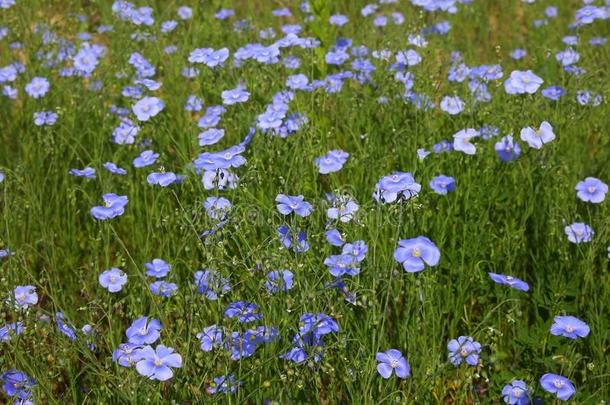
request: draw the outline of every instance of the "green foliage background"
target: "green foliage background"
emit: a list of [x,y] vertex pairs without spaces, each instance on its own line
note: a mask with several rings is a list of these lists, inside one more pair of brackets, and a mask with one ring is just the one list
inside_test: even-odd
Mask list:
[[[375,84],[362,86],[348,80],[340,94],[299,93],[290,110],[306,113],[310,123],[296,135],[282,140],[257,132],[248,150],[239,188],[224,194],[235,206],[230,225],[207,245],[196,236],[213,225],[201,205],[213,193],[204,191],[198,176],[191,172],[181,186],[162,189],[146,184],[145,170],[130,167],[138,148],[112,144],[111,135],[119,120],[108,112],[110,104],[131,105],[119,95],[127,79],[115,79],[116,70],[132,72],[125,62],[133,51],[139,51],[155,65],[166,109],[151,122],[144,123],[138,139],[150,138],[161,157],[157,165],[178,172],[198,154],[196,118],[182,109],[188,94],[200,95],[207,105],[221,104],[220,93],[243,80],[252,94],[249,103],[230,107],[220,125],[227,132],[217,149],[238,143],[291,72],[282,67],[247,64],[240,68],[206,69],[193,81],[179,74],[193,48],[226,46],[233,51],[249,42],[258,42],[258,30],[234,34],[229,23],[212,18],[218,7],[232,7],[258,29],[273,26],[279,32],[279,21],[270,10],[289,5],[296,16],[297,1],[154,1],[156,24],[174,17],[178,5],[193,6],[194,18],[155,42],[137,43],[128,39],[135,26],[112,17],[110,1],[58,1],[22,0],[13,9],[0,13],[0,25],[9,26],[25,48],[16,53],[0,42],[0,66],[20,59],[27,67],[21,86],[34,76],[49,76],[52,91],[41,100],[28,99],[21,88],[17,103],[0,97],[0,165],[7,178],[0,186],[0,242],[18,253],[0,264],[0,293],[7,297],[16,285],[33,284],[41,301],[23,320],[27,332],[0,346],[0,371],[16,367],[37,379],[35,395],[39,403],[261,403],[266,399],[283,403],[500,403],[502,386],[515,378],[524,379],[544,396],[537,379],[548,371],[569,377],[578,388],[572,403],[591,404],[610,399],[608,246],[610,242],[610,202],[593,206],[577,201],[573,186],[588,175],[610,181],[609,109],[606,101],[596,108],[578,106],[575,91],[588,88],[608,98],[609,48],[585,46],[592,36],[609,36],[610,27],[601,22],[578,29],[583,77],[569,76],[554,60],[580,1],[555,1],[560,16],[537,30],[532,25],[553,2],[477,1],[447,17],[453,27],[448,36],[431,36],[428,48],[418,49],[424,61],[412,69],[416,77],[415,90],[436,100],[455,93],[468,100],[467,83],[449,85],[446,79],[452,50],[460,50],[469,66],[500,63],[505,71],[531,69],[551,84],[563,86],[569,94],[556,103],[539,96],[507,96],[500,81],[490,87],[493,101],[453,117],[437,109],[427,113],[400,99],[403,89],[384,68],[374,73]],[[359,15],[363,0],[311,2],[320,22],[340,11],[351,19],[341,30],[316,22],[303,24],[305,34],[318,36],[328,48],[339,35],[374,49],[407,50],[407,35],[442,19],[403,2],[393,8],[404,13],[406,24],[376,29]],[[370,248],[360,274],[347,282],[358,297],[357,305],[348,304],[336,290],[322,288],[331,278],[321,260],[337,251],[324,242],[324,192],[348,191],[361,205],[357,224],[341,226],[349,241],[363,239]],[[42,42],[32,27],[44,21],[58,34],[72,39],[77,32],[93,32],[99,23],[116,26],[100,40],[109,51],[93,75],[105,85],[99,93],[90,92],[83,78],[62,78],[50,72],[34,57]],[[279,327],[283,340],[260,348],[253,357],[234,362],[223,352],[203,353],[195,336],[203,327],[216,323],[239,328],[221,317],[226,304],[239,299],[259,304],[266,325]],[[164,323],[160,342],[182,354],[185,364],[168,383],[149,382],[135,372],[112,363],[111,356],[132,320],[146,314]],[[521,127],[539,125],[544,119],[552,124],[558,139],[536,152],[525,145],[518,161],[506,164],[497,159],[492,142],[478,142],[475,157],[453,152],[417,160],[416,148],[430,146],[461,129],[489,124],[517,137]],[[322,311],[338,320],[340,333],[328,336],[324,361],[314,365],[295,365],[277,357],[288,350],[301,313]],[[308,219],[290,219],[290,226],[308,231],[311,250],[298,257],[281,248],[274,230],[285,221],[274,208],[276,194],[302,194],[317,207]],[[391,256],[399,239],[428,235],[442,250],[440,266],[417,274],[405,274]],[[399,206],[376,206],[371,196],[377,179],[396,170],[411,171],[424,188],[418,198]],[[158,256],[171,263],[180,294],[169,300],[150,294],[143,264]],[[460,335],[471,335],[484,346],[479,368],[453,367],[447,360],[446,342]],[[208,301],[193,290],[193,273],[200,268],[213,268],[232,281],[233,292],[217,301]],[[383,380],[375,369],[375,352],[393,348],[401,349],[413,369],[408,380]],[[96,351],[90,351],[83,338],[74,343],[58,333],[54,323],[37,320],[61,310],[76,328],[88,323],[97,330]],[[88,211],[108,191],[130,197],[124,216],[102,223],[94,221]],[[549,335],[554,315],[574,314],[591,325],[591,335],[576,341]],[[290,269],[295,273],[295,288],[289,293],[268,296],[261,281],[269,270]],[[352,154],[344,170],[327,176],[319,175],[312,159],[338,147]],[[245,383],[233,397],[213,397],[204,392],[213,377],[230,372]],[[294,51],[305,62],[299,71],[317,79],[336,70],[323,64],[325,49]],[[98,285],[98,274],[109,267],[121,267],[130,277],[122,293],[110,294]],[[564,237],[563,226],[582,220],[596,231],[591,244],[573,245]],[[492,283],[487,271],[514,275],[530,283],[531,292],[523,293]],[[440,173],[456,178],[456,191],[446,196],[434,195],[426,184]],[[31,114],[41,110],[57,110],[60,118],[53,127],[35,127]],[[69,168],[98,167],[98,179],[88,181],[67,175]],[[130,170],[126,177],[112,176],[100,169],[104,161],[113,161]],[[0,325],[17,320],[20,316],[7,305],[0,308]],[[518,62],[509,58],[510,50],[525,47],[529,56]],[[179,50],[168,58],[162,49],[174,43]],[[87,14],[89,21],[81,23],[67,13]],[[389,97],[387,106],[376,103],[379,96]]]

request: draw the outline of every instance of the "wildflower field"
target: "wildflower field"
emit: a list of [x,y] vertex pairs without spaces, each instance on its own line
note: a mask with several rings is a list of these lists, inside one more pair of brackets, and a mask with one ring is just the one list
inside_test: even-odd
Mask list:
[[0,403],[15,404],[298,404],[390,403],[409,404],[606,404],[610,399],[610,119],[610,0],[0,0]]

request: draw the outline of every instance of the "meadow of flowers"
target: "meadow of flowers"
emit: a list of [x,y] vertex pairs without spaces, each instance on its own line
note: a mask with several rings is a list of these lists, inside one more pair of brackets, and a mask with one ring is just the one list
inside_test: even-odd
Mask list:
[[610,163],[610,43],[610,0],[91,0],[0,0],[0,403],[22,404],[171,403],[262,403],[549,404],[556,403],[602,404],[610,399]]

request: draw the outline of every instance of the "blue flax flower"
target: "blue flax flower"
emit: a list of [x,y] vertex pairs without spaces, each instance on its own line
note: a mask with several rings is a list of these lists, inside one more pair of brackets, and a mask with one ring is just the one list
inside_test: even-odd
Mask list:
[[286,86],[291,89],[296,90],[308,90],[312,87],[309,86],[309,80],[306,75],[302,74],[295,74],[297,75],[292,75],[287,78],[286,82]]
[[219,296],[231,291],[228,279],[222,277],[214,270],[206,270],[204,271],[197,271],[194,275],[194,280],[200,294],[204,295],[211,300],[217,300]]
[[211,106],[206,109],[205,114],[199,119],[198,123],[198,127],[204,129],[214,127],[218,125],[221,119],[221,115],[226,111],[225,107],[221,106]]
[[202,108],[203,103],[201,99],[198,97],[194,95],[190,95],[185,103],[184,108],[187,111],[200,111]]
[[229,50],[226,48],[215,50],[211,48],[199,48],[192,51],[189,56],[187,60],[191,63],[201,63],[211,68],[215,68],[222,65],[228,59],[229,55]]
[[310,246],[305,232],[303,231],[299,231],[291,232],[289,228],[284,225],[282,225],[277,228],[278,233],[280,242],[284,245],[284,247],[291,250],[296,253],[302,253],[308,251]]
[[423,271],[426,265],[434,267],[439,263],[440,257],[440,251],[436,245],[429,239],[423,236],[419,236],[415,238],[398,241],[398,247],[394,253],[394,259],[398,262],[402,264],[405,271],[413,273]]
[[527,142],[530,147],[536,149],[541,149],[543,145],[549,143],[555,139],[555,135],[552,127],[548,122],[544,121],[540,125],[539,129],[534,129],[530,127],[523,128],[520,134],[521,140]]
[[327,194],[327,197],[333,205],[327,209],[327,217],[332,220],[340,219],[338,220],[342,222],[346,223],[354,219],[356,213],[359,209],[359,205],[348,195],[342,195],[336,196],[331,194]]
[[543,375],[540,379],[540,383],[544,390],[550,393],[556,394],[556,395],[559,400],[566,401],[577,392],[572,382],[568,379],[562,376],[550,373],[548,373]]
[[126,118],[121,118],[121,121],[118,127],[113,130],[113,142],[117,144],[133,144],[135,141],[135,136],[140,132],[140,126],[134,125],[132,121]]
[[279,291],[284,291],[292,289],[294,276],[292,272],[288,270],[279,270],[275,271],[272,271],[267,274],[267,280],[265,281],[265,285],[269,293],[275,294]]
[[115,292],[121,291],[122,287],[126,284],[128,276],[121,270],[117,268],[112,268],[105,271],[99,275],[98,280],[101,286],[106,289],[110,292],[114,293]]
[[315,313],[307,313],[301,316],[299,326],[299,334],[303,335],[311,333],[319,337],[328,334],[339,331],[339,325],[333,318],[325,314],[321,313],[313,314]]
[[534,94],[544,81],[530,70],[525,71],[513,71],[508,79],[504,83],[505,90],[507,94]]
[[16,254],[8,248],[4,249],[0,249],[0,259],[5,259],[11,256],[13,256]]
[[95,173],[95,169],[94,169],[90,167],[87,167],[81,170],[79,169],[70,169],[68,173],[71,175],[78,177],[82,177],[90,179],[95,179],[96,177]]
[[219,169],[227,169],[232,167],[235,168],[239,167],[246,163],[246,159],[241,155],[245,150],[245,145],[234,145],[222,151],[210,153],[211,152],[205,152],[201,154],[195,159],[194,164],[197,169],[203,169],[207,171],[213,171]]
[[286,353],[279,357],[293,362],[299,364],[303,363],[306,359],[311,359],[316,363],[320,361],[324,354],[324,343],[321,336],[310,334],[303,335],[297,334],[292,341],[293,347]]
[[171,32],[176,28],[178,24],[176,21],[172,20],[167,20],[169,21],[164,21],[161,25],[161,33],[169,33]]
[[112,357],[112,362],[117,362],[120,366],[129,368],[135,365],[139,358],[139,350],[143,347],[137,344],[131,343],[121,343],[117,349],[113,352]]
[[407,378],[410,374],[410,366],[399,350],[394,349],[390,349],[385,352],[379,352],[375,355],[378,362],[377,367],[378,372],[384,379],[388,379],[395,372],[397,377],[402,379]]
[[564,231],[567,236],[569,241],[576,244],[590,242],[594,233],[593,229],[588,225],[584,223],[574,223],[569,225],[564,228]]
[[41,112],[35,112],[33,115],[34,120],[34,124],[38,126],[49,125],[49,126],[53,125],[56,121],[58,117],[58,114],[48,111],[43,111]]
[[453,339],[449,342],[447,347],[449,351],[449,360],[456,366],[460,365],[463,361],[472,366],[476,366],[478,362],[481,349],[481,345],[468,336],[460,336],[457,340]]
[[19,308],[26,309],[31,305],[36,305],[38,302],[38,296],[35,287],[30,285],[23,286],[17,286],[14,290],[13,294],[14,294],[15,305]]
[[342,255],[350,255],[354,257],[356,261],[360,262],[364,260],[365,256],[368,251],[368,247],[365,242],[361,240],[357,240],[352,243],[348,243],[343,246],[342,251]]
[[325,232],[325,235],[327,242],[333,246],[335,246],[339,247],[345,244],[345,242],[342,237],[340,233],[337,229],[333,228]]
[[73,60],[75,70],[85,76],[90,75],[95,69],[99,61],[97,53],[90,47],[81,47],[74,57]]
[[519,48],[515,49],[510,53],[511,58],[516,59],[514,60],[519,60],[523,58],[527,55],[527,51],[523,49]]
[[239,179],[239,177],[228,170],[224,169],[218,169],[216,170],[205,170],[202,175],[202,182],[204,189],[209,190],[216,189],[220,190],[231,189],[236,189]]
[[561,51],[555,54],[556,60],[564,66],[568,66],[572,65],[576,63],[580,60],[580,54],[570,47],[563,51]]
[[512,135],[508,135],[502,137],[500,141],[495,144],[494,148],[499,157],[502,161],[507,162],[516,160],[521,153],[521,148],[518,142],[514,142]]
[[335,255],[328,257],[324,260],[324,264],[329,268],[330,274],[336,277],[340,277],[344,275],[354,276],[358,274],[360,270],[359,263],[353,255],[349,254],[343,254],[339,255]]
[[14,336],[18,336],[22,334],[24,329],[22,322],[14,322],[4,326],[0,328],[0,343],[6,342],[10,340]]
[[222,221],[226,219],[229,211],[231,210],[232,206],[231,202],[227,199],[223,197],[208,197],[204,203],[204,207],[208,216],[213,219],[221,220]]
[[311,204],[304,200],[304,198],[302,195],[294,196],[287,196],[283,194],[278,194],[275,200],[278,204],[276,206],[279,212],[283,215],[288,215],[293,212],[297,215],[302,217],[306,217],[312,213],[313,209]]
[[215,144],[223,138],[226,132],[222,129],[213,128],[209,128],[198,135],[199,145],[202,146],[207,146]]
[[172,368],[178,368],[182,367],[182,358],[179,354],[175,353],[173,349],[160,344],[154,349],[150,346],[145,346],[138,351],[139,359],[135,366],[139,374],[147,377],[152,380],[165,381],[169,379],[173,376]]
[[158,278],[163,278],[168,274],[171,269],[171,265],[159,258],[154,258],[151,262],[145,263],[146,273],[149,277],[150,276]]
[[231,352],[230,358],[235,361],[242,358],[246,358],[252,356],[256,352],[257,348],[255,340],[248,338],[244,333],[243,337],[239,332],[232,332],[225,345],[226,349]]
[[561,87],[557,86],[551,86],[542,90],[541,93],[543,96],[551,100],[556,101],[560,99],[563,95],[565,90]]
[[579,319],[573,316],[557,316],[554,318],[554,322],[551,328],[551,334],[558,336],[563,336],[572,339],[576,339],[580,337],[586,337],[590,332],[590,327],[586,323]]
[[459,131],[452,136],[454,137],[453,148],[454,150],[462,152],[469,155],[474,155],[476,152],[476,146],[472,143],[472,139],[479,136],[479,132],[472,128],[468,128]]
[[503,399],[506,404],[513,405],[528,405],[530,402],[530,390],[527,386],[525,382],[521,380],[515,380],[510,383],[504,386],[502,391]]
[[440,104],[440,108],[451,115],[456,115],[464,110],[465,104],[459,96],[451,97],[447,96],[442,99]]
[[171,172],[152,172],[147,177],[147,182],[152,185],[157,185],[162,187],[166,187],[175,183],[179,182],[179,177],[175,173]]
[[246,323],[251,322],[262,319],[263,315],[259,312],[259,308],[256,304],[250,303],[243,301],[237,301],[229,304],[224,313],[227,318],[233,318],[237,317],[237,320],[242,323]]
[[115,163],[111,162],[107,162],[103,164],[103,167],[110,172],[114,174],[121,175],[126,175],[127,171],[126,170],[122,168],[117,166]]
[[210,394],[224,394],[235,393],[238,387],[242,384],[241,381],[235,381],[234,375],[222,375],[224,376],[214,377],[212,382],[208,385],[207,392]]
[[39,98],[44,97],[48,90],[50,86],[49,82],[46,78],[42,77],[34,77],[31,82],[26,85],[25,88],[26,93],[33,98]]
[[529,291],[529,285],[525,282],[517,278],[511,276],[489,272],[488,271],[488,275],[489,275],[493,281],[499,284],[507,285],[512,288],[522,291]]
[[391,203],[401,201],[406,201],[415,196],[421,191],[421,185],[415,182],[415,180],[412,174],[408,172],[395,172],[383,177],[377,182],[373,196],[376,201],[384,203]]
[[180,8],[179,6],[177,13],[179,17],[183,20],[186,20],[191,18],[193,13],[192,8],[185,6],[181,6]]
[[[2,388],[5,394],[10,398],[18,400],[13,403],[15,404],[23,404],[28,403],[32,404],[33,395],[31,390],[36,384],[35,380],[19,370],[12,369],[2,373],[0,379],[3,383]],[[28,401],[30,402],[23,402]]]
[[148,316],[144,316],[134,321],[126,331],[126,335],[129,343],[136,344],[153,344],[160,336],[160,331],[162,327],[161,323],[154,318],[149,320]]
[[314,162],[317,167],[318,165],[319,173],[326,174],[336,172],[340,170],[348,159],[349,155],[348,153],[341,150],[331,150],[323,156],[315,158]]
[[93,217],[99,220],[105,220],[114,218],[123,214],[124,213],[124,209],[128,202],[127,196],[120,196],[113,193],[103,194],[104,206],[96,206],[92,208],[90,212]]
[[577,192],[577,197],[581,200],[585,202],[589,202],[597,204],[603,202],[608,191],[608,185],[604,183],[600,180],[596,178],[592,177],[587,177],[585,180],[578,182],[575,188]]
[[211,352],[214,348],[222,346],[223,341],[224,327],[218,327],[215,324],[204,328],[202,332],[197,333],[196,337],[199,339],[201,348],[203,352]]
[[164,109],[165,105],[163,101],[156,97],[144,97],[137,102],[132,108],[132,110],[136,116],[139,121],[147,121],[151,118],[155,116]]
[[232,105],[245,102],[249,99],[250,93],[241,87],[236,88],[231,90],[226,90],[221,93],[222,100],[224,105]]
[[313,359],[314,362],[319,362],[324,353],[324,344],[322,340],[324,335],[339,331],[339,327],[336,321],[332,318],[322,313],[315,314],[311,313],[307,313],[300,317],[299,331],[294,337],[292,343],[294,345],[289,352],[279,357],[298,363],[301,363],[309,358]]
[[177,293],[178,287],[175,283],[170,283],[162,280],[151,283],[149,286],[149,290],[155,295],[167,298],[174,296]]
[[75,331],[73,327],[68,323],[65,321],[65,317],[63,313],[61,312],[56,312],[56,320],[57,326],[59,331],[73,341],[76,340],[77,336]]
[[151,150],[148,150],[144,151],[137,157],[133,160],[133,166],[136,168],[140,168],[148,166],[154,164],[159,156],[159,154]]
[[453,177],[442,175],[440,175],[433,178],[430,182],[430,186],[436,193],[441,195],[445,195],[449,192],[454,191],[455,187],[455,181]]
[[1,0],[0,3],[0,9],[8,9],[16,4],[16,0]]

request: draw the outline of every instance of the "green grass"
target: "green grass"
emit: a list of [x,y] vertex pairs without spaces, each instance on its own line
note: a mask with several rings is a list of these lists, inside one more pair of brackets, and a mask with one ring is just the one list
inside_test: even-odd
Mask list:
[[[297,1],[154,2],[156,25],[175,16],[178,5],[192,5],[195,17],[155,42],[137,43],[128,39],[135,26],[112,17],[109,1],[24,1],[0,14],[0,26],[11,26],[11,37],[0,42],[0,67],[20,59],[28,70],[17,79],[18,101],[0,97],[0,168],[7,177],[0,185],[0,246],[10,247],[17,255],[0,262],[0,294],[7,297],[17,285],[36,285],[40,303],[24,314],[3,303],[0,309],[0,325],[21,320],[26,332],[0,345],[0,371],[16,368],[36,378],[36,403],[263,403],[264,399],[284,403],[501,403],[501,388],[513,379],[524,379],[538,395],[550,399],[537,382],[547,371],[569,377],[578,388],[572,403],[593,404],[610,398],[609,334],[610,282],[607,248],[610,244],[610,206],[608,200],[598,206],[578,201],[574,185],[589,175],[610,181],[609,46],[588,46],[590,37],[610,35],[603,20],[577,30],[584,76],[576,77],[563,71],[555,59],[580,1],[556,1],[560,16],[537,30],[532,25],[553,2],[482,1],[460,6],[457,15],[425,13],[405,2],[383,8],[404,12],[406,24],[378,29],[358,14],[364,0],[320,2],[321,14],[348,14],[351,23],[338,31],[321,24],[271,17],[271,9],[287,5],[299,17]],[[551,84],[563,86],[568,94],[556,103],[540,96],[507,96],[500,80],[489,85],[492,101],[452,117],[438,108],[424,113],[400,98],[404,90],[378,60],[373,85],[346,81],[340,94],[299,92],[289,111],[307,113],[309,125],[285,140],[257,132],[245,155],[248,163],[235,171],[241,179],[238,189],[220,193],[204,191],[199,177],[191,170],[182,185],[159,189],[146,183],[146,174],[160,166],[178,173],[203,149],[197,145],[197,117],[182,108],[188,94],[202,96],[206,106],[221,104],[220,92],[244,82],[251,93],[248,103],[228,107],[219,126],[227,132],[221,142],[207,150],[218,150],[240,142],[275,92],[283,89],[286,77],[299,71],[318,79],[339,69],[320,64],[320,51],[294,49],[304,64],[295,72],[278,65],[247,63],[244,67],[213,70],[203,67],[197,79],[187,80],[179,74],[193,48],[206,47],[235,49],[258,40],[258,30],[272,26],[279,32],[279,22],[303,23],[304,35],[318,35],[327,47],[340,35],[372,49],[408,50],[407,35],[447,17],[453,29],[447,36],[431,35],[421,64],[411,69],[416,77],[414,90],[440,102],[443,96],[456,94],[470,100],[467,85],[447,82],[451,51],[460,50],[468,66],[501,63],[506,78],[511,71],[531,69]],[[112,103],[128,107],[134,102],[119,95],[129,79],[115,79],[117,71],[134,72],[125,62],[137,50],[155,65],[166,110],[142,126],[138,139],[150,138],[160,157],[155,166],[136,170],[130,165],[140,148],[110,142],[119,118],[107,112]],[[325,221],[324,193],[346,191],[359,202],[358,223],[338,225],[348,241],[364,240],[370,247],[359,275],[345,281],[357,297],[356,305],[348,304],[337,290],[323,288],[332,279],[322,259],[339,251],[324,242]],[[115,31],[93,38],[109,48],[92,77],[105,83],[101,92],[89,92],[87,79],[60,77],[35,59],[42,42],[32,27],[43,21],[59,36],[72,40],[78,32],[94,32],[99,24],[114,24]],[[160,341],[183,355],[183,366],[167,384],[151,381],[113,363],[110,356],[132,321],[145,314],[163,323]],[[214,322],[239,331],[243,327],[222,317],[226,304],[240,299],[260,305],[264,325],[277,327],[283,339],[260,347],[252,357],[233,362],[225,351],[201,352],[195,334]],[[494,141],[479,141],[475,157],[457,153],[432,154],[421,162],[415,153],[465,128],[490,124],[517,138],[521,127],[551,122],[558,138],[537,152],[520,141],[524,152],[516,162],[501,163],[493,148]],[[325,337],[326,348],[322,362],[297,365],[277,357],[288,350],[301,314],[323,312],[338,320],[339,332]],[[441,250],[440,265],[417,274],[406,274],[392,256],[399,239],[427,235]],[[423,188],[419,196],[403,205],[376,205],[371,195],[378,178],[397,170],[412,172]],[[167,300],[150,294],[144,264],[157,256],[172,264],[172,279],[180,288],[177,296]],[[197,235],[215,223],[204,214],[203,201],[211,195],[223,195],[234,204],[229,225],[205,244]],[[480,365],[455,367],[447,361],[447,341],[468,334],[483,345]],[[229,278],[233,291],[215,302],[200,296],[194,288],[193,273],[208,267]],[[375,353],[392,348],[401,350],[413,369],[407,380],[383,380],[376,371]],[[130,197],[124,216],[97,223],[88,212],[107,191]],[[574,315],[591,325],[589,337],[575,341],[549,334],[554,315]],[[317,208],[309,218],[283,218],[274,207],[276,194],[303,195]],[[307,231],[311,249],[300,256],[288,251],[277,241],[276,228],[283,223]],[[54,312],[61,311],[76,329],[90,323],[95,329],[95,350],[90,351],[82,335],[73,343],[57,331]],[[338,174],[319,175],[312,159],[336,147],[351,153],[347,164]],[[264,274],[275,269],[291,269],[296,286],[289,292],[269,296],[263,287]],[[98,284],[98,274],[110,267],[121,267],[130,277],[122,292],[111,295]],[[243,384],[233,396],[211,396],[205,392],[213,377],[232,372]],[[259,29],[235,34],[229,22],[216,21],[212,15],[221,6],[235,8],[238,19],[245,18]],[[562,229],[572,222],[586,222],[596,231],[591,244],[569,244]],[[43,99],[28,98],[22,88],[33,76],[48,76],[52,89]],[[492,283],[487,271],[513,275],[531,284],[527,294]],[[439,173],[455,177],[456,191],[446,196],[434,195],[427,183]],[[603,93],[604,102],[596,108],[579,106],[574,96],[581,88]],[[60,117],[53,127],[35,127],[31,114],[43,110],[56,110]],[[68,176],[69,168],[96,167],[96,180]],[[128,176],[112,176],[100,166],[110,160],[128,169]],[[519,62],[509,58],[510,50],[522,46],[529,55]],[[79,24],[68,12],[88,15],[89,21]],[[8,42],[23,41],[24,50],[8,50]],[[177,44],[177,53],[166,57],[163,47]],[[387,106],[376,103],[379,96],[389,97]]]

